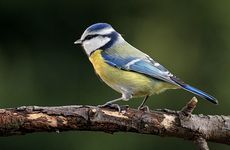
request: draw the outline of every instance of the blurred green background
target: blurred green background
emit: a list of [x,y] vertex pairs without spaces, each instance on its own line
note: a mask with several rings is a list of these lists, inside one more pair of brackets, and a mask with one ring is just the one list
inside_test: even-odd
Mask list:
[[[211,0],[207,1],[201,0],[186,1],[182,0],[173,1],[139,0],[135,1],[129,0],[104,1],[64,0],[0,0],[0,103],[0,107],[15,107],[23,105],[39,105],[43,106],[85,104],[97,105],[121,96],[99,81],[95,74],[91,65],[81,47],[73,44],[81,35],[85,28],[94,23],[105,22],[112,24],[117,31],[123,34],[125,39],[136,47],[147,53],[168,68],[176,75],[192,85],[204,90],[218,98],[220,105],[214,105],[206,101],[200,100],[194,113],[213,114],[229,114],[230,96],[229,88],[230,82],[230,0]],[[83,150],[94,149],[106,149],[115,150],[124,148],[133,150],[146,149],[184,149],[191,150],[196,149],[192,142],[180,139],[147,135],[141,135],[130,133],[117,133],[113,135],[96,132],[71,132],[61,133],[38,133],[21,136],[15,136],[0,138],[0,150],[7,150],[13,149],[22,150],[30,149],[37,150],[54,149],[58,150],[69,149],[79,149]],[[151,109],[166,108],[178,110],[194,95],[182,90],[172,90],[160,95],[152,96],[148,102]],[[209,143],[211,148],[225,150],[229,149],[227,145]],[[141,99],[134,99],[124,104],[136,107],[140,104]]]

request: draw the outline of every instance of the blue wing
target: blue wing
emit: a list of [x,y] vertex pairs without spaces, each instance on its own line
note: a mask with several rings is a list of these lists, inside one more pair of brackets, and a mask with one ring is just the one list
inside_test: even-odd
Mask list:
[[105,62],[112,66],[116,67],[120,69],[132,71],[143,74],[152,78],[166,82],[176,85],[182,88],[199,96],[215,104],[219,103],[218,102],[217,99],[206,93],[196,88],[184,83],[184,82],[169,72],[168,70],[158,63],[150,58],[147,54],[141,57],[134,57],[130,56],[123,58],[122,56],[113,54],[108,54],[104,51],[103,53],[102,51],[102,57],[104,58]]
[[105,53],[107,52],[102,52],[102,56],[106,62],[112,66],[116,67],[120,69],[132,71],[143,74],[150,77],[167,82],[177,85],[177,83],[170,79],[170,76],[173,76],[168,70],[161,65],[150,58],[146,55],[146,57],[133,57],[131,56],[124,58],[118,55],[113,55]]

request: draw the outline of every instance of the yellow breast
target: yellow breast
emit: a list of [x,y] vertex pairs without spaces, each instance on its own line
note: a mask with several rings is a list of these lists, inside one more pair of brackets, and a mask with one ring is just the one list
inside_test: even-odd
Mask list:
[[132,92],[130,93],[134,96],[140,96],[151,95],[155,93],[158,93],[165,90],[169,88],[169,84],[168,84],[164,82],[159,82],[158,80],[154,80],[144,75],[137,73],[118,69],[105,63],[101,55],[101,50],[96,50],[89,58],[96,72],[106,84],[107,84],[115,90],[121,93],[128,92]]

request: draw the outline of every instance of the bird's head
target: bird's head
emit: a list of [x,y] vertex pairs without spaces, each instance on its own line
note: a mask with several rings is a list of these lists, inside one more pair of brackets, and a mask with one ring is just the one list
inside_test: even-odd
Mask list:
[[76,44],[81,44],[83,47],[88,56],[90,56],[95,50],[100,49],[105,50],[109,48],[115,44],[117,42],[122,39],[121,35],[112,28],[112,26],[106,23],[97,23],[90,26],[85,30],[80,39],[74,42]]

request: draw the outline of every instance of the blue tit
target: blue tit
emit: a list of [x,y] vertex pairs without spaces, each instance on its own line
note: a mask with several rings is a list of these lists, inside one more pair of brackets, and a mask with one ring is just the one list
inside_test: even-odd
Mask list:
[[177,77],[173,75],[170,71],[146,54],[134,47],[124,40],[124,38],[118,32],[114,30],[112,26],[106,23],[97,23],[90,26],[85,30],[80,39],[75,42],[75,44],[81,44],[87,54],[89,59],[92,64],[97,75],[109,86],[116,91],[122,94],[120,98],[106,102],[103,106],[109,105],[121,100],[127,101],[132,98],[137,97],[144,97],[144,99],[140,106],[138,107],[139,109],[143,108],[145,103],[149,96],[154,94],[158,94],[168,89],[183,89],[193,93],[215,104],[218,103],[217,99],[210,95],[200,90],[185,83]]

